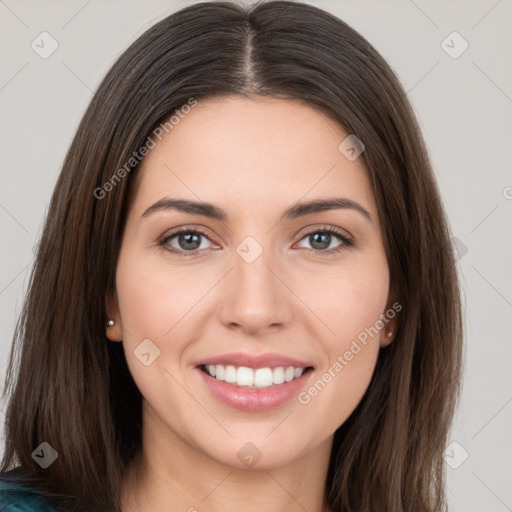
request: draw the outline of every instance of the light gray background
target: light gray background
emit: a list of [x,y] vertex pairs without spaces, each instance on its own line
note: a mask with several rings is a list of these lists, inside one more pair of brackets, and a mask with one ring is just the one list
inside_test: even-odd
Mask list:
[[[453,467],[461,462],[466,450],[469,456],[456,470],[448,466],[450,503],[452,512],[512,512],[512,429],[512,407],[510,321],[512,317],[512,244],[511,233],[512,201],[512,0],[446,1],[437,0],[347,1],[318,0],[311,3],[337,15],[363,34],[383,55],[400,77],[416,112],[426,140],[459,252],[459,267],[465,299],[467,344],[466,374],[461,406],[450,440],[460,443],[449,447],[446,458]],[[32,253],[59,169],[78,123],[98,83],[119,54],[147,28],[175,10],[195,2],[177,1],[122,1],[76,0],[70,1],[0,0],[0,120],[1,159],[0,218],[0,378],[3,383],[14,324],[21,305],[33,258]],[[58,48],[48,59],[42,59],[30,45],[45,30],[58,42]],[[467,50],[454,60],[440,44],[455,30],[470,44]],[[453,52],[461,48],[461,41],[450,37],[446,42]]]

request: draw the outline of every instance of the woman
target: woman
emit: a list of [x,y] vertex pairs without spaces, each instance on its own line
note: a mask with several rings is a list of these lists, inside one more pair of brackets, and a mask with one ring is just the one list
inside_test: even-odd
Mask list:
[[98,89],[76,133],[53,194],[7,374],[6,450],[1,468],[5,510],[18,510],[28,498],[39,502],[28,510],[135,511],[158,510],[248,510],[369,511],[436,511],[445,509],[445,479],[442,455],[459,388],[462,336],[459,290],[448,224],[415,116],[394,73],[372,46],[345,23],[316,7],[287,1],[274,1],[243,8],[233,3],[205,2],[185,8],[151,27],[118,59]]

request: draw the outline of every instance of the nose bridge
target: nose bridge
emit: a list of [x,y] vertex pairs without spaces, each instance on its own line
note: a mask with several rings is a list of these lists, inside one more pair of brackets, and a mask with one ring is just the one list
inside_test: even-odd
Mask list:
[[278,257],[272,247],[262,245],[269,242],[269,237],[260,243],[255,237],[248,236],[236,248],[233,257],[233,269],[229,277],[230,283],[227,287],[227,294],[224,298],[221,313],[221,319],[223,323],[228,324],[236,323],[248,330],[255,330],[276,324],[280,324],[286,321],[288,308],[285,287],[275,274],[279,274]]
[[276,257],[270,247],[255,246],[255,242],[247,241],[242,243],[237,247],[236,254],[234,258],[234,274],[238,284],[237,289],[241,292],[246,292],[251,291],[251,295],[254,297],[262,293],[273,296],[275,284],[272,282],[275,278],[269,269],[272,265],[276,266]]
[[247,237],[236,247],[236,255],[234,258],[234,277],[236,281],[236,291],[239,301],[243,301],[247,304],[252,302],[251,307],[258,309],[273,302],[276,292],[276,278],[269,268],[277,266],[275,251],[269,245],[267,238],[265,247],[253,237]]

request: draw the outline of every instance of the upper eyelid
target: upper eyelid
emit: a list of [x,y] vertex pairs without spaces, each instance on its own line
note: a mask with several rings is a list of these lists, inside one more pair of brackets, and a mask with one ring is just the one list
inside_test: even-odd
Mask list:
[[160,237],[160,240],[164,240],[175,237],[183,232],[196,232],[201,235],[210,239],[211,235],[207,232],[207,228],[202,226],[198,227],[186,226],[182,226],[171,230],[167,232]]
[[330,225],[323,225],[321,226],[314,226],[308,229],[303,233],[303,237],[309,234],[317,232],[325,231],[329,231],[333,234],[338,234],[339,236],[343,235],[352,240],[353,236],[345,229]]
[[[306,228],[306,231],[302,233],[300,241],[307,236],[312,233],[326,231],[336,231],[330,233],[336,236],[341,237],[345,236],[347,238],[351,241],[353,241],[353,236],[345,229],[330,225],[324,224]],[[166,241],[173,238],[183,232],[196,232],[200,235],[209,239],[213,243],[217,243],[211,239],[211,237],[204,226],[190,226],[186,225],[181,227],[176,228],[167,234],[163,235],[160,240]]]

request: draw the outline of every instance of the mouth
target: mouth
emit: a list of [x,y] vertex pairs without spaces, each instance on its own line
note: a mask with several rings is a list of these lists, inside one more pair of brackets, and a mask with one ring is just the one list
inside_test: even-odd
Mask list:
[[202,384],[212,397],[222,404],[241,411],[256,412],[266,411],[288,403],[297,396],[300,392],[314,376],[314,367],[305,361],[277,354],[266,354],[252,355],[245,353],[233,353],[197,361],[194,366]]
[[255,389],[262,389],[280,386],[300,378],[305,374],[313,370],[313,366],[300,367],[286,366],[252,368],[245,366],[226,365],[218,364],[201,364],[198,368],[208,376],[218,381],[228,383],[235,387]]

